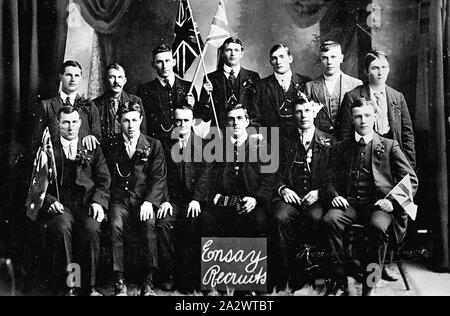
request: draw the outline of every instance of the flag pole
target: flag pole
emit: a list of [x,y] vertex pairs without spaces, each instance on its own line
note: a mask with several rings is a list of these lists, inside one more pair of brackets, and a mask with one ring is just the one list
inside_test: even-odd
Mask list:
[[[190,94],[192,93],[195,86],[195,82],[199,74],[200,68],[200,62],[199,62],[196,67],[196,69],[192,82],[191,87],[189,91],[189,95]],[[206,49],[208,45],[208,42],[206,42],[204,49],[199,53],[202,54],[201,58],[205,56],[206,52]]]
[[[190,2],[190,0],[187,0],[188,7],[191,13],[192,21],[193,21],[194,31],[196,38],[197,44],[199,48],[199,52],[202,52],[198,34],[197,25],[195,20]],[[209,92],[209,100],[210,100],[213,111],[214,117],[219,134],[219,138],[222,139],[222,134],[219,125],[217,114],[215,107],[214,101],[212,96],[212,92]],[[201,62],[203,66],[204,71],[207,82],[209,82],[206,66],[203,56],[203,54],[201,54]]]

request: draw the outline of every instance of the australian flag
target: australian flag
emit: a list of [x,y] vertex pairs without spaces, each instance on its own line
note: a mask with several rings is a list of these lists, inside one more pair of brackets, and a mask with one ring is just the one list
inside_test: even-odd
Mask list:
[[[177,65],[174,71],[182,78],[200,53],[196,37],[193,17],[192,16],[191,8],[187,0],[180,0],[179,8],[175,26],[175,38],[173,43],[174,57],[177,61]],[[204,45],[200,36],[198,33],[198,37],[200,42],[200,46],[203,50]]]

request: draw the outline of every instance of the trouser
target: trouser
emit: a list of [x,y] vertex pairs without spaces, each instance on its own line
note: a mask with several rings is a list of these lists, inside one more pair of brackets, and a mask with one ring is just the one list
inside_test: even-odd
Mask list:
[[176,208],[172,217],[168,214],[164,219],[155,219],[158,209],[154,208],[154,217],[145,222],[139,221],[140,211],[140,207],[133,207],[130,203],[129,198],[121,203],[114,201],[110,204],[109,214],[109,226],[111,234],[113,261],[113,268],[114,272],[124,272],[124,242],[125,236],[133,235],[137,235],[143,239],[145,260],[144,266],[147,271],[147,276],[157,271],[161,277],[172,275],[174,270],[174,242],[173,238],[176,219]]
[[274,206],[272,224],[269,244],[271,249],[270,256],[271,283],[279,287],[285,287],[288,281],[292,265],[292,260],[295,259],[296,249],[303,243],[309,243],[313,241],[311,237],[322,219],[324,212],[320,204],[316,203],[303,210],[303,209],[294,205],[285,203],[284,201],[279,201]]
[[101,224],[89,216],[87,210],[78,201],[74,202],[63,202],[64,210],[64,214],[57,215],[51,214],[43,214],[39,216],[38,222],[44,234],[44,240],[46,245],[50,252],[52,269],[55,274],[58,282],[67,279],[61,277],[64,276],[69,264],[73,263],[73,237],[78,242],[79,248],[78,254],[80,262],[82,285],[92,287],[96,285],[96,275],[99,258],[100,248],[100,240]]

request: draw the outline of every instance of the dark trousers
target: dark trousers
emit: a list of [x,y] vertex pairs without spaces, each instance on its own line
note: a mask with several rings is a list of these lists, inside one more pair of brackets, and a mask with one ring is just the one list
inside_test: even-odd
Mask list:
[[45,248],[49,249],[51,257],[51,263],[52,269],[56,274],[58,281],[62,281],[64,275],[68,265],[73,263],[72,247],[75,240],[79,246],[77,253],[79,257],[81,270],[81,274],[83,285],[92,287],[96,285],[96,275],[99,258],[100,248],[100,242],[101,224],[95,220],[88,216],[88,211],[78,202],[63,202],[64,208],[64,214],[59,215],[47,214],[43,214],[39,217],[38,222],[44,235]]
[[128,198],[122,203],[115,201],[111,203],[109,211],[109,223],[111,235],[113,259],[113,270],[116,272],[124,272],[124,237],[127,235],[137,235],[143,239],[144,244],[145,266],[149,275],[157,271],[162,276],[167,276],[172,274],[174,270],[174,242],[173,240],[174,226],[176,219],[176,208],[173,216],[168,215],[163,219],[156,219],[157,210],[154,206],[155,217],[145,222],[140,222],[139,218],[140,212],[140,207],[133,207]]
[[303,243],[312,242],[311,238],[306,238],[306,236],[310,236],[314,233],[324,214],[322,207],[318,202],[305,209],[299,207],[294,205],[288,204],[283,201],[278,201],[275,205],[273,212],[272,224],[269,242],[271,249],[270,267],[272,278],[272,282],[279,287],[286,287],[290,273],[292,261],[295,257],[297,248]]
[[385,259],[387,248],[389,241],[389,228],[393,221],[393,215],[380,210],[373,209],[373,205],[353,205],[344,211],[340,209],[332,209],[324,216],[323,221],[327,234],[329,246],[335,263],[335,273],[339,274],[343,274],[343,266],[345,258],[344,243],[343,239],[345,231],[348,227],[354,224],[358,224],[366,226],[368,235],[368,255],[366,264],[376,263],[383,267]]

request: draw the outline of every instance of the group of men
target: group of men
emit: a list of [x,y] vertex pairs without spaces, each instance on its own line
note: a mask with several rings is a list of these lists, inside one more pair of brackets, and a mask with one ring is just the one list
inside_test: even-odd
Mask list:
[[[191,291],[200,288],[200,237],[267,237],[269,241],[269,272],[271,285],[284,288],[289,281],[292,263],[299,242],[317,242],[313,236],[322,235],[332,254],[332,276],[335,281],[333,292],[346,290],[343,237],[347,228],[356,222],[368,226],[370,245],[370,261],[383,264],[389,238],[403,239],[408,220],[401,206],[385,195],[409,173],[415,193],[418,183],[414,168],[415,162],[414,139],[411,120],[404,96],[386,85],[389,69],[388,57],[383,52],[372,52],[366,56],[367,84],[344,74],[341,69],[344,58],[340,44],[330,41],[324,42],[320,50],[323,74],[316,80],[292,72],[293,55],[285,44],[277,44],[269,52],[274,74],[262,80],[257,73],[240,67],[245,48],[240,40],[232,37],[225,41],[219,52],[220,60],[217,71],[208,75],[199,99],[190,84],[174,74],[175,61],[171,46],[163,44],[154,50],[152,65],[158,75],[155,80],[140,87],[136,97],[123,91],[127,81],[125,69],[116,63],[106,67],[106,93],[93,101],[83,99],[77,93],[83,75],[81,66],[75,61],[65,62],[60,70],[61,91],[56,97],[42,102],[37,113],[33,136],[33,148],[38,149],[45,127],[49,128],[53,142],[58,179],[50,184],[38,221],[54,254],[56,272],[64,273],[76,252],[82,268],[83,284],[90,296],[99,296],[96,274],[99,259],[102,228],[109,232],[116,296],[127,296],[124,257],[127,236],[140,237],[146,273],[142,277],[141,296],[155,295],[156,286],[163,290]],[[194,124],[199,118],[212,124],[211,133],[204,140],[194,133]],[[271,169],[266,158],[271,151],[280,165]],[[77,295],[77,289],[68,287],[67,295]],[[277,130],[267,136],[264,127]],[[365,294],[370,294],[371,287],[365,284]]]

